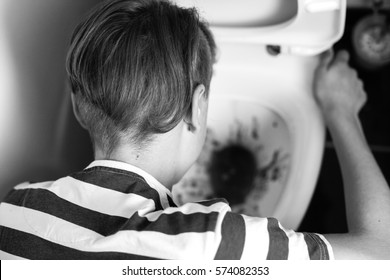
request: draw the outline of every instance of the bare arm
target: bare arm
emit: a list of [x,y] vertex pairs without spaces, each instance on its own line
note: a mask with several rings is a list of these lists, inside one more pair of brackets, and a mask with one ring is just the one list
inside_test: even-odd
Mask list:
[[332,246],[337,259],[390,259],[390,189],[366,142],[357,114],[367,99],[361,82],[357,77],[356,72],[348,66],[348,54],[340,51],[334,59],[329,51],[323,58],[316,74],[315,89],[316,98],[323,111],[325,119],[332,136],[341,167],[345,194],[349,234],[331,234],[326,236]]

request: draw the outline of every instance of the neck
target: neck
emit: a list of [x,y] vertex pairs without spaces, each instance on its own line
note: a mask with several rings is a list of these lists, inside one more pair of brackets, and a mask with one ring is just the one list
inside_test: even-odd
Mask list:
[[154,139],[149,143],[145,149],[140,149],[137,147],[125,143],[117,146],[108,158],[100,149],[96,148],[95,153],[95,160],[113,160],[127,163],[137,167],[147,172],[160,182],[164,186],[171,190],[173,185],[182,177],[178,175],[178,170],[180,170],[180,165],[178,157],[177,148],[180,144],[178,134],[179,130],[175,129],[167,133],[156,135]]

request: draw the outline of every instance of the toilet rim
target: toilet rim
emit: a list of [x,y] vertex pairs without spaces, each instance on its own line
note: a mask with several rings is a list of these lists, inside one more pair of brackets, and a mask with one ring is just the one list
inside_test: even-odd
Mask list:
[[[271,215],[280,220],[282,224],[288,228],[296,230],[303,218],[313,195],[321,166],[325,139],[325,128],[321,112],[312,95],[312,81],[314,70],[318,63],[318,57],[305,57],[282,55],[276,58],[271,58],[259,44],[249,43],[238,43],[233,44],[224,42],[220,45],[221,51],[220,61],[216,65],[216,76],[211,80],[210,93],[210,102],[218,102],[219,98],[245,101],[258,104],[275,112],[285,121],[291,137],[292,147],[290,151],[294,154],[291,161],[289,177]],[[266,68],[256,62],[265,58]],[[285,77],[282,83],[273,82],[280,77]],[[235,51],[244,47],[239,54],[234,55]],[[293,70],[293,75],[288,74]],[[279,68],[283,65],[283,71]]]

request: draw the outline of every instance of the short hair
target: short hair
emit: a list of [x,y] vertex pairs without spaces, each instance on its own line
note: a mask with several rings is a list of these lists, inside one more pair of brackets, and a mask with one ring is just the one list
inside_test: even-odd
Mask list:
[[77,26],[72,37],[67,59],[67,70],[72,91],[79,108],[80,115],[90,134],[93,143],[109,154],[123,137],[134,144],[141,145],[147,143],[156,134],[169,132],[182,120],[191,116],[192,94],[198,85],[203,84],[206,88],[206,98],[208,95],[216,49],[215,42],[207,24],[201,20],[195,8],[186,9],[164,0],[116,0],[104,2],[93,10],[86,19]]

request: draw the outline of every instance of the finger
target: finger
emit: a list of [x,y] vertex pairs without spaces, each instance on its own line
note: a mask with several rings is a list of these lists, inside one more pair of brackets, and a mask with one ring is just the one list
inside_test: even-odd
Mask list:
[[327,51],[323,52],[320,56],[320,67],[324,67],[328,68],[330,64],[333,59],[334,55],[333,49],[328,49]]
[[364,89],[362,89],[363,103],[366,104],[368,99],[367,95]]
[[361,106],[359,107],[363,107],[367,102],[367,95],[363,88],[361,90],[360,88],[359,95],[359,99],[361,103]]
[[352,77],[358,80],[359,80],[358,73],[354,68],[349,68],[350,74],[351,72]]
[[364,84],[360,79],[358,82],[358,86],[363,92],[365,96],[366,94],[364,87]]
[[346,50],[343,50],[339,51],[336,55],[336,56],[334,60],[336,62],[341,62],[348,63],[350,57],[349,53]]

